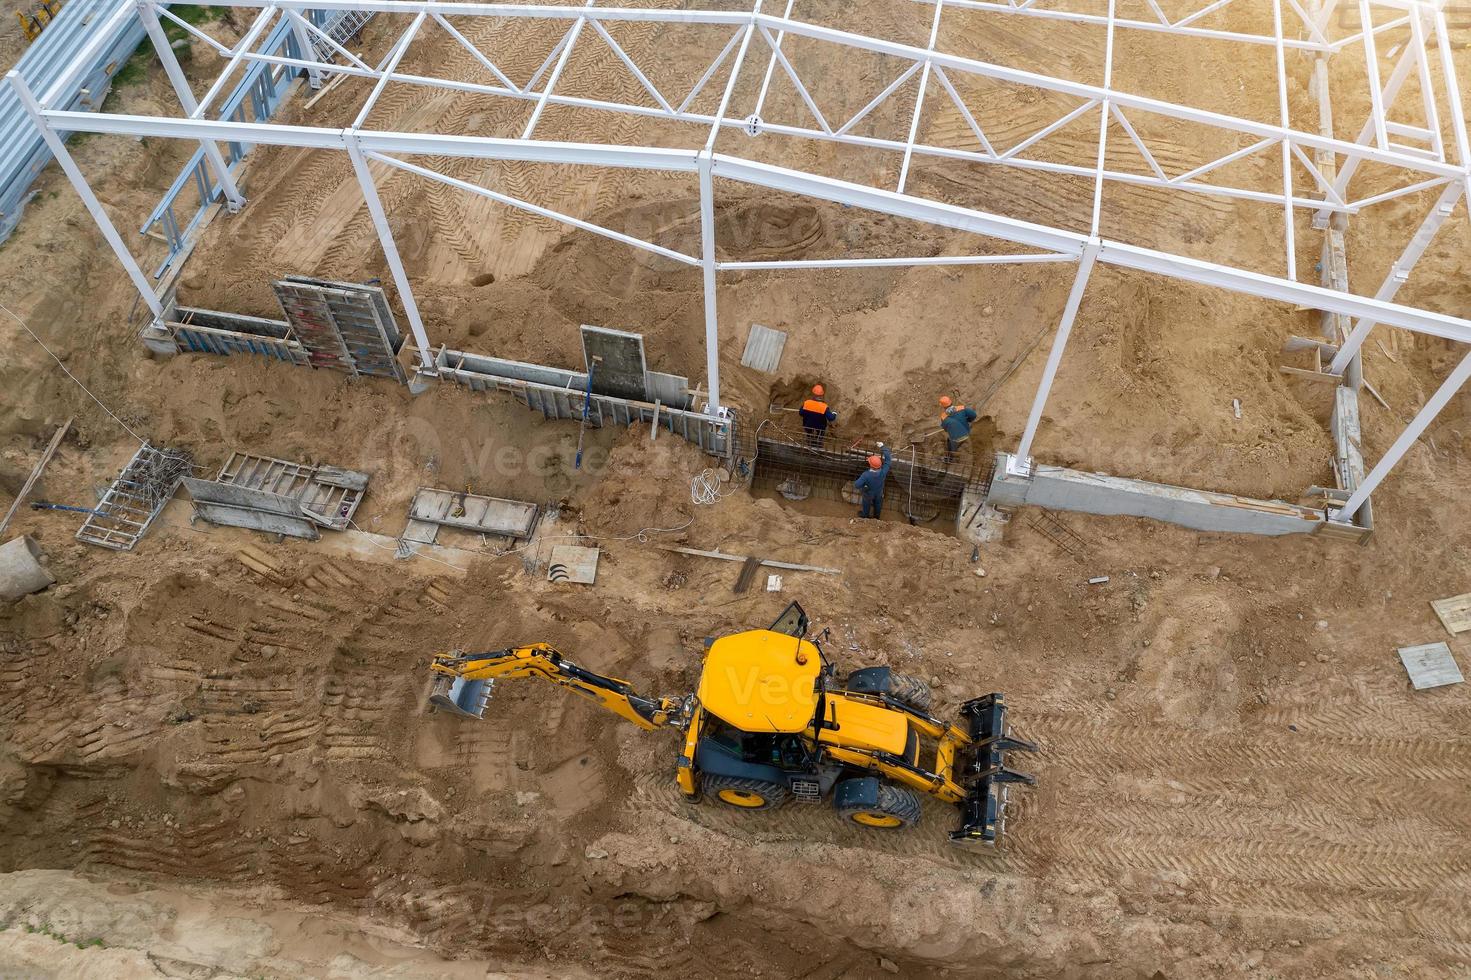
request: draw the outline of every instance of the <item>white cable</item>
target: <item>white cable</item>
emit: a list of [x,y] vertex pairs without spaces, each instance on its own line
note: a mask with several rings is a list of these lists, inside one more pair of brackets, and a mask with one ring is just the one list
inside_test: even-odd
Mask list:
[[66,375],[115,421],[125,430],[142,444],[146,445],[147,441],[140,436],[125,423],[70,372],[61,360],[21,318],[1,303],[0,308],[20,325],[53,359]]
[[735,491],[721,492],[720,486],[719,471],[713,468],[706,468],[691,479],[691,493],[692,501],[697,505],[712,505]]

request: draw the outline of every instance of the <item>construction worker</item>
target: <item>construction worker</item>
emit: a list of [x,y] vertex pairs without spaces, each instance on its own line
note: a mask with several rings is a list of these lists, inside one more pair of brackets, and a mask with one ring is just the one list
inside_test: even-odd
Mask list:
[[869,469],[854,480],[854,487],[861,495],[860,518],[881,518],[885,483],[892,461],[890,449],[881,442],[878,445],[881,455],[872,455],[868,457]]
[[831,410],[828,404],[824,399],[825,391],[821,383],[812,387],[811,396],[804,401],[799,412],[809,446],[820,448],[824,442],[826,430],[829,424],[837,419],[837,413]]
[[958,450],[970,437],[972,424],[978,419],[977,413],[963,405],[959,406],[948,404],[951,400],[946,397],[941,399],[943,410],[941,426],[947,437],[947,459],[952,458]]

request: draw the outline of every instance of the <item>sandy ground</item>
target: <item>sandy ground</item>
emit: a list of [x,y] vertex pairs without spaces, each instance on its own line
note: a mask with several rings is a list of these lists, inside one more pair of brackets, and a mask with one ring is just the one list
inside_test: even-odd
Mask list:
[[[1444,634],[1426,600],[1466,591],[1466,396],[1459,397],[1376,497],[1379,531],[1366,547],[1204,535],[1126,519],[1064,517],[1085,545],[1061,553],[1020,514],[974,569],[968,545],[933,530],[798,510],[742,493],[696,508],[687,486],[708,460],[682,442],[608,430],[592,434],[588,467],[570,470],[576,427],[540,424],[516,405],[446,388],[412,399],[402,388],[239,358],[147,360],[128,327],[131,293],[66,183],[50,172],[17,234],[0,251],[0,295],[128,425],[218,466],[231,447],[364,469],[374,480],[357,520],[366,531],[396,535],[413,487],[429,483],[536,501],[556,516],[531,550],[502,556],[475,539],[448,540],[476,555],[468,573],[359,546],[280,542],[169,517],[128,556],[76,544],[74,515],[24,511],[16,526],[39,540],[61,583],[0,612],[0,973],[124,976],[654,975],[1197,977],[1252,972],[1279,977],[1465,976],[1471,967],[1465,900],[1471,856],[1471,701],[1465,686],[1411,693],[1393,648],[1447,638],[1464,668],[1471,644]],[[1040,742],[1037,790],[1019,790],[1004,850],[972,857],[944,843],[954,815],[936,806],[902,837],[846,829],[823,807],[750,815],[683,803],[671,780],[674,738],[639,732],[540,686],[504,684],[479,724],[424,714],[430,654],[544,639],[655,694],[690,690],[704,637],[769,622],[794,597],[833,635],[830,652],[845,668],[887,663],[931,680],[943,714],[976,693],[1006,691],[1019,732]],[[1260,495],[1294,495],[1327,477],[1326,392],[1277,373],[1283,336],[1315,331],[1309,314],[1104,270],[1090,292],[1037,447],[1047,460]],[[751,275],[722,284],[727,389],[748,413],[810,376],[825,378],[840,408],[892,438],[926,420],[936,390],[998,391],[985,411],[1001,445],[1017,438],[1044,355],[1031,346],[1059,308],[1068,276],[1035,265],[1017,271]],[[582,321],[644,331],[654,368],[701,376],[699,282],[688,273],[408,177],[380,175],[434,340],[497,355],[572,365]],[[345,164],[322,155],[256,150],[245,217],[215,221],[179,285],[185,302],[269,315],[274,274],[386,275]],[[78,420],[35,496],[84,505],[136,445],[16,329],[6,328],[0,488],[8,502],[57,423]],[[933,254],[975,245],[826,207],[762,199],[733,187],[718,215],[729,255]],[[692,248],[691,189],[645,175],[566,176],[435,160],[444,171]],[[1109,233],[1190,253],[1242,253],[1272,270],[1281,214],[1211,202],[1173,207],[1110,191]],[[1122,48],[1120,85],[1270,120],[1276,91],[1239,93],[1254,60],[1193,62],[1145,38]],[[123,229],[136,228],[186,157],[188,148],[94,138],[76,150]],[[1380,330],[1365,369],[1393,408],[1364,403],[1371,459],[1439,382],[1454,352]],[[1087,189],[1047,191],[988,170],[923,164],[910,177],[930,194],[1076,225]],[[502,136],[525,110],[388,90],[382,119]],[[841,576],[789,575],[783,596],[731,592],[738,566],[661,552],[672,542],[841,568]],[[975,49],[1088,78],[1084,33],[1041,44],[1010,20],[990,35],[957,16]],[[1429,203],[1394,203],[1350,233],[1355,282],[1376,281]],[[1464,227],[1440,237],[1403,297],[1450,311],[1467,309]],[[825,3],[803,16],[923,42],[927,19],[904,5]],[[579,590],[545,582],[545,548],[574,533],[604,549],[597,586]],[[791,330],[783,374],[774,379],[737,368],[746,323]],[[509,71],[529,75],[552,41],[509,31],[486,45]],[[992,96],[983,124],[1018,130],[1066,109]],[[891,77],[859,59],[831,71],[855,110]],[[628,84],[607,52],[569,63],[570,84]],[[158,111],[167,93],[158,77],[116,95],[127,111]],[[299,118],[323,125],[353,114],[347,86]],[[589,139],[588,119],[554,110],[541,136]],[[427,33],[412,68],[462,63]],[[795,118],[801,102],[775,85],[766,118]],[[1351,81],[1335,79],[1341,130],[1355,127]],[[1295,81],[1294,112],[1313,106]]]

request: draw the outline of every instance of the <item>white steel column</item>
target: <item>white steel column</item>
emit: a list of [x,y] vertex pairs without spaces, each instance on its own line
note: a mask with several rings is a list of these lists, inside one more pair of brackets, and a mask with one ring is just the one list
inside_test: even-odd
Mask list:
[[1446,405],[1459,391],[1471,376],[1471,354],[1467,354],[1422,408],[1390,448],[1368,474],[1343,507],[1332,514],[1336,520],[1350,521],[1357,511]]
[[[725,410],[720,402],[718,309],[716,276],[717,268],[717,249],[715,229],[713,175],[715,144],[735,90],[755,28],[753,24],[743,30],[740,46],[734,59],[728,79],[703,149],[697,159],[700,193],[703,282],[703,296],[708,396],[707,413],[721,416]],[[756,0],[752,15],[758,14],[763,0]]]
[[1100,242],[1093,238],[1084,247],[1056,336],[1048,357],[1015,458],[1017,463],[1030,469],[1031,448],[1061,359],[1099,252]]
[[346,147],[371,216],[413,334],[419,349],[422,369],[431,373],[435,366],[434,356],[404,267],[401,260],[373,178],[354,133],[347,133]]
[[[301,17],[291,17],[292,12],[288,13],[296,43],[301,52],[300,56],[301,60],[314,63],[318,62],[314,44],[306,23]],[[307,69],[308,82],[311,89],[318,89],[323,85],[321,69],[313,67]]]
[[709,155],[701,155],[699,165],[705,340],[708,389],[708,410],[710,414],[719,414],[721,410],[719,378],[719,346],[716,265],[716,244],[713,195],[712,160]]
[[[194,118],[199,107],[198,103],[157,14],[154,4],[148,0],[139,0],[138,16],[148,35],[185,114]],[[199,144],[222,191],[229,211],[235,214],[247,203],[235,182],[218,144],[214,140],[200,139]]]
[[[1432,242],[1441,226],[1451,214],[1465,190],[1465,184],[1453,180],[1445,189],[1384,280],[1375,295],[1376,300],[1391,301],[1408,278],[1414,266]],[[1358,320],[1328,368],[1329,373],[1342,374],[1378,321],[1365,317]]]
[[163,308],[151,282],[131,255],[104,208],[95,195],[61,139],[41,113],[40,107],[28,85],[16,70],[10,70],[6,76],[18,99],[36,127],[50,151],[64,171],[103,235],[134,284],[143,300],[157,319],[163,317]]

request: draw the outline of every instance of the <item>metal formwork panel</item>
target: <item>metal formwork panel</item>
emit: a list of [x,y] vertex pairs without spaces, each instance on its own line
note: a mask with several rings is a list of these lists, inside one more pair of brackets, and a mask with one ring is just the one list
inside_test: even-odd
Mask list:
[[403,341],[380,288],[327,282],[298,277],[290,277],[272,283],[287,319],[308,354],[311,366],[344,371],[348,373],[387,377],[406,383],[407,377],[396,356]]
[[348,527],[366,489],[368,477],[364,474],[327,465],[301,464],[286,460],[234,451],[221,469],[215,482],[260,491],[290,499],[298,504],[303,516],[323,526],[338,530]]

